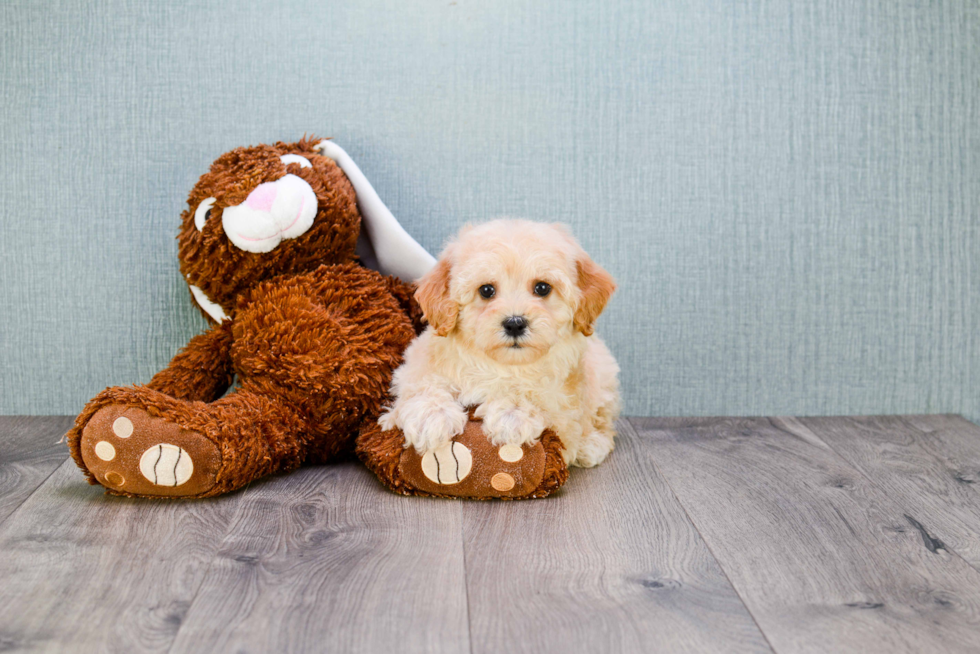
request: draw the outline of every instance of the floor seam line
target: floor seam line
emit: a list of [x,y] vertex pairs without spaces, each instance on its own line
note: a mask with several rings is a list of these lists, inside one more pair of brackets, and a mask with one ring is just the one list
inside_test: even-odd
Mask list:
[[474,654],[473,632],[471,618],[469,584],[469,571],[466,553],[465,526],[464,521],[463,508],[461,503],[457,501],[460,519],[460,543],[462,554],[464,573],[464,586],[466,606],[467,628],[467,634],[470,654]]
[[[661,477],[688,521],[695,530],[722,574],[750,617],[773,654],[777,654],[777,650],[772,643],[748,604],[731,579],[727,571],[715,554],[707,539],[698,527],[670,483],[668,478],[662,471],[655,458],[651,456],[650,460],[655,470]],[[638,432],[632,422],[633,418],[628,418],[625,420],[634,438],[641,439]]]
[[[227,540],[232,530],[234,517],[238,512],[237,507],[230,523],[229,527],[221,541],[215,549],[207,564],[199,585],[188,604],[187,610],[166,651],[169,654],[175,645],[180,633],[184,628],[191,613],[193,606],[196,602],[209,576],[210,572],[223,546]],[[242,489],[239,500],[240,505],[250,488],[251,482]]]
[[16,507],[4,518],[0,522],[0,528],[22,508],[24,504],[40,490],[56,472],[60,470],[65,464],[71,460],[70,454],[47,475],[44,478],[28,495],[24,497],[22,501],[18,503]]

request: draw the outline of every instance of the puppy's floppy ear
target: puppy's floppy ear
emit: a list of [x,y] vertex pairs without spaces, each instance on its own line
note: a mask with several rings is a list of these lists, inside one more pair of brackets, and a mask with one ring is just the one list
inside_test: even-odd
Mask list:
[[594,329],[594,323],[603,310],[612,294],[616,289],[615,281],[609,273],[583,253],[576,263],[578,282],[582,295],[573,320],[576,329],[586,336],[592,336]]
[[432,326],[438,336],[447,336],[455,326],[459,308],[457,303],[450,299],[449,292],[451,264],[452,258],[448,249],[433,268],[422,277],[415,293],[415,297],[423,312],[425,320]]

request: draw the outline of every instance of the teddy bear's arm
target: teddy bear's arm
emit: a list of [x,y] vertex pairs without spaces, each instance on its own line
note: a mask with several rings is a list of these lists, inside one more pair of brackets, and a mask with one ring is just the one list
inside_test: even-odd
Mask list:
[[233,373],[231,354],[231,347],[233,340],[230,321],[224,321],[205,332],[193,337],[183,349],[175,356],[167,367],[156,374],[147,386],[152,389],[163,393],[177,399],[210,402],[221,396],[232,383]]

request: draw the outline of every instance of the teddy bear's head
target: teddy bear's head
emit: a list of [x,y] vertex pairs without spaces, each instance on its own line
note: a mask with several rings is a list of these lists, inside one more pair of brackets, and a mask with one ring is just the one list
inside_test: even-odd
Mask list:
[[305,272],[323,264],[354,261],[361,220],[354,188],[337,163],[321,154],[316,139],[304,139],[298,142],[238,148],[220,156],[199,180],[188,196],[188,207],[182,214],[182,227],[178,237],[180,268],[198,305],[209,319],[220,321],[231,313],[238,296],[261,281],[280,274]]

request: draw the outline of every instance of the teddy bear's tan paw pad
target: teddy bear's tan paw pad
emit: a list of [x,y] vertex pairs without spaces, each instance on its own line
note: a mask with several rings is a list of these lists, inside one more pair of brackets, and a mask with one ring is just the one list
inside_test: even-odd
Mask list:
[[463,444],[455,441],[451,441],[436,449],[428,452],[421,458],[421,468],[424,475],[432,482],[442,485],[450,485],[460,483],[470,474],[472,467],[472,458],[471,451]]
[[217,446],[199,433],[184,429],[164,418],[151,416],[143,409],[118,405],[110,405],[99,410],[83,429],[80,445],[82,458],[87,468],[103,486],[117,493],[147,496],[178,497],[200,495],[214,487],[221,464],[221,456]]

